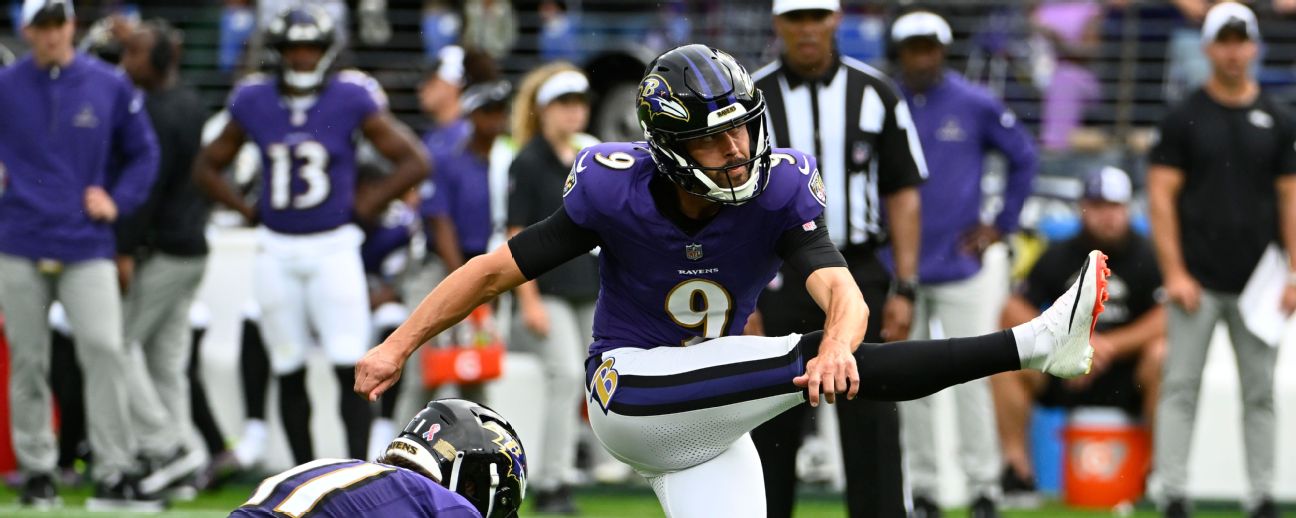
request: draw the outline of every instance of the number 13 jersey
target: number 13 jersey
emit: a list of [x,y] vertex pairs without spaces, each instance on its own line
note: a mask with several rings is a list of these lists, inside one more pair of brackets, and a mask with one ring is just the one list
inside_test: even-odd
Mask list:
[[262,224],[272,231],[290,234],[316,233],[333,229],[353,221],[355,188],[357,178],[356,149],[361,126],[368,117],[385,108],[385,97],[375,80],[359,72],[344,71],[333,75],[309,104],[294,106],[297,101],[283,96],[272,76],[253,76],[242,81],[230,96],[229,113],[260,150],[262,159],[261,192],[257,208]]
[[824,208],[823,184],[813,158],[793,149],[774,149],[768,185],[762,194],[742,205],[725,206],[695,234],[687,234],[657,209],[649,184],[658,171],[643,143],[605,143],[585,149],[579,154],[564,188],[564,209],[575,224],[597,234],[601,243],[600,260],[601,287],[595,314],[591,355],[622,347],[648,348],[689,345],[721,336],[740,335],[762,289],[773,278],[782,261],[776,251],[776,243],[785,231],[799,227],[811,230]]

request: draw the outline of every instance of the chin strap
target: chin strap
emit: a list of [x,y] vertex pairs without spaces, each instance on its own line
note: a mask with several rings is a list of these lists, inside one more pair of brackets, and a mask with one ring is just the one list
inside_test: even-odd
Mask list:
[[282,71],[283,82],[289,87],[297,90],[308,91],[321,87],[329,70],[339,51],[339,46],[335,44],[329,46],[313,71],[307,72],[300,72],[286,69]]
[[495,497],[500,481],[497,465],[496,463],[490,463],[490,486],[488,494],[488,506],[483,518],[490,518],[492,514],[495,503]]
[[457,492],[459,477],[464,457],[464,453],[461,451],[456,453],[455,459],[452,465],[449,484],[446,488]]

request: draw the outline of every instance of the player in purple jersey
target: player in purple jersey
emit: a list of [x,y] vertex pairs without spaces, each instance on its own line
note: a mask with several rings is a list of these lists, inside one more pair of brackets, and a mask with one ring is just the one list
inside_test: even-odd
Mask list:
[[232,518],[277,518],[281,516],[347,518],[373,516],[392,518],[515,518],[525,495],[527,471],[526,451],[511,424],[490,408],[462,399],[442,399],[429,402],[386,447],[382,456],[373,462],[348,459],[321,459],[306,463],[265,479],[244,504],[230,514]]
[[[765,515],[761,464],[748,432],[760,423],[805,401],[834,403],[838,394],[892,401],[923,397],[949,386],[1000,372],[1030,368],[1070,378],[1088,371],[1091,361],[1090,332],[1105,295],[1105,255],[1092,251],[1077,282],[1042,316],[1016,328],[978,337],[862,345],[869,310],[823,224],[824,187],[813,158],[795,150],[769,148],[763,95],[743,68],[728,54],[699,44],[669,50],[649,65],[638,96],[638,116],[648,142],[602,144],[582,150],[567,180],[563,207],[494,251],[474,259],[445,279],[392,335],[357,364],[356,391],[372,400],[399,378],[403,364],[420,344],[466,316],[473,307],[599,245],[601,285],[592,346],[586,363],[589,416],[595,434],[607,451],[646,477],[670,517]],[[824,331],[777,337],[739,336],[761,290],[784,260],[807,275],[807,289],[828,315]]]
[[[252,76],[236,85],[229,102],[230,121],[218,137],[203,149],[195,163],[195,179],[210,196],[257,223],[258,252],[254,268],[254,295],[262,310],[261,329],[267,345],[272,371],[280,383],[280,406],[295,459],[301,463],[315,458],[309,430],[310,407],[305,388],[305,351],[313,333],[330,356],[342,387],[353,384],[354,364],[372,342],[367,289],[360,251],[363,234],[354,222],[373,223],[391,200],[410,190],[428,175],[429,165],[416,137],[388,113],[382,90],[374,80],[356,71],[334,71],[332,65],[339,50],[334,26],[327,14],[314,6],[288,9],[269,26],[267,37],[280,70],[271,76]],[[223,182],[220,174],[234,159],[244,142],[250,140],[260,148],[262,159],[262,195],[253,209]],[[350,456],[365,456],[372,411],[366,401],[343,393],[341,408]],[[362,135],[394,165],[391,173],[376,183],[357,190],[357,135]]]

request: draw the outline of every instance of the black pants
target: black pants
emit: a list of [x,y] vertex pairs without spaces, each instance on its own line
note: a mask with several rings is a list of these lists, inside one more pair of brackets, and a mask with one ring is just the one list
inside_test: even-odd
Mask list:
[[[847,486],[845,494],[850,518],[868,517],[899,518],[906,516],[904,501],[898,411],[895,403],[839,398],[835,406],[839,424]],[[751,434],[761,459],[766,489],[767,515],[771,518],[791,517],[795,501],[796,479],[795,459],[807,428],[807,419],[814,419],[809,405],[799,405],[757,427]],[[779,289],[766,289],[758,302],[767,335],[803,334],[822,329],[826,317],[804,288],[804,279],[785,267],[782,272],[783,282]],[[848,255],[851,271],[870,309],[870,315],[865,342],[879,343],[882,311],[890,282],[889,274],[871,252]]]

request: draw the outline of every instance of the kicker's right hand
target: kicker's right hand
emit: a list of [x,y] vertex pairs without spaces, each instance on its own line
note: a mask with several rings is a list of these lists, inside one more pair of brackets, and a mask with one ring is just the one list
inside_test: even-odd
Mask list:
[[356,365],[354,391],[369,401],[375,401],[400,378],[406,357],[395,344],[386,342],[369,350],[365,355]]

